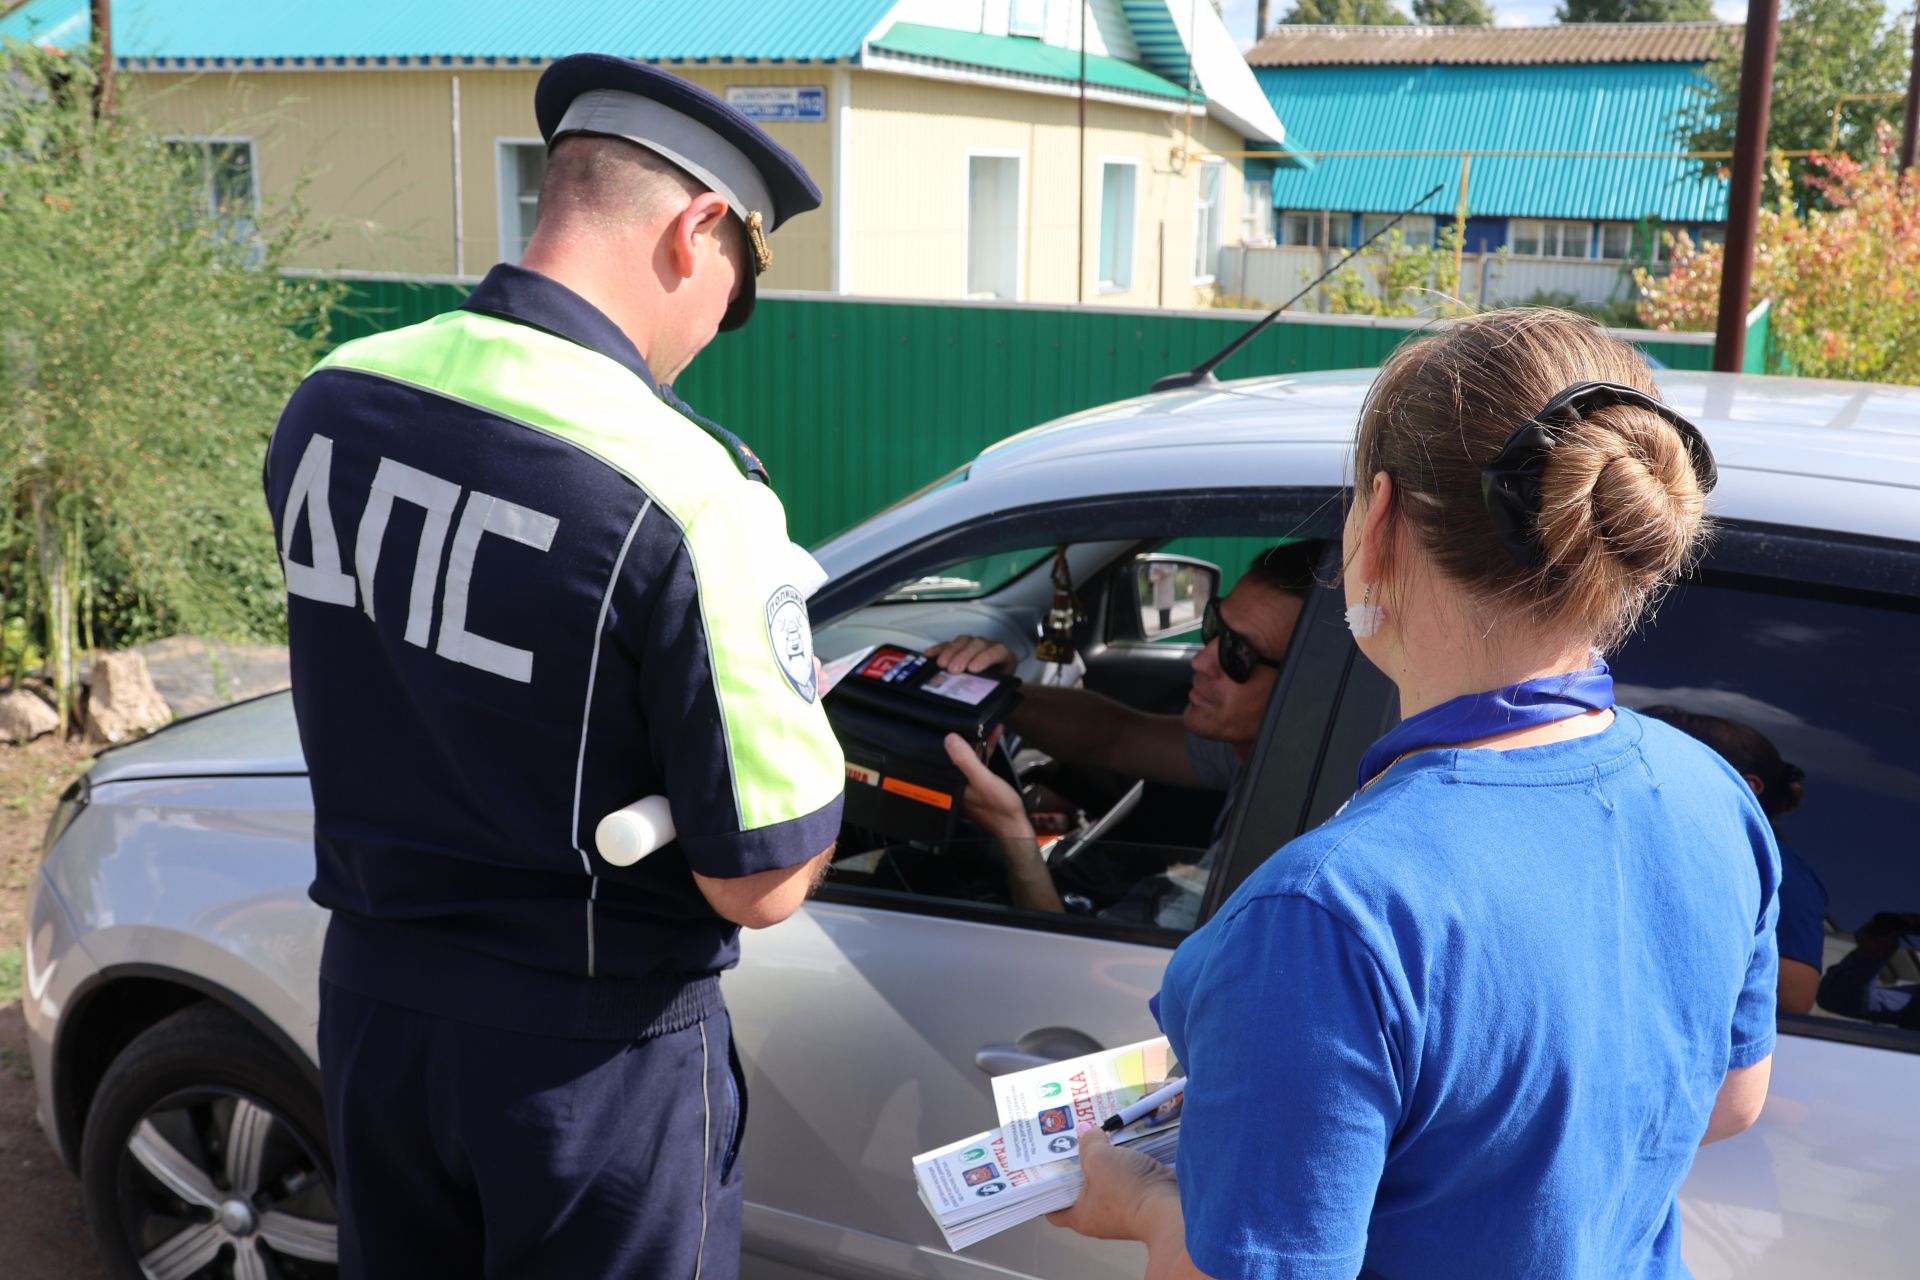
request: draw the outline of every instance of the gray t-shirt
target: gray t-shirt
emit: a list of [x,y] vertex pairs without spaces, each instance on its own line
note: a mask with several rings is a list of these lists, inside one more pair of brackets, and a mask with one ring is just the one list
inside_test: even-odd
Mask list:
[[1211,831],[1210,844],[1196,864],[1176,866],[1140,882],[1125,898],[1101,914],[1109,918],[1150,920],[1159,927],[1189,931],[1196,925],[1201,900],[1233,809],[1243,765],[1235,749],[1226,743],[1186,734],[1186,754],[1201,787],[1226,792],[1226,799]]

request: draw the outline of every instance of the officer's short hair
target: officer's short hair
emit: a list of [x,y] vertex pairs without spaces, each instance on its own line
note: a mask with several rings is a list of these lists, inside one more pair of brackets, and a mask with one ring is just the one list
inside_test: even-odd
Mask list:
[[[575,135],[561,138],[550,151],[539,197],[538,219],[555,215],[581,219],[600,229],[614,229],[653,219],[678,209],[708,188],[676,163],[625,139],[598,135]],[[728,245],[744,258],[746,247],[735,218],[726,218],[722,223]]]

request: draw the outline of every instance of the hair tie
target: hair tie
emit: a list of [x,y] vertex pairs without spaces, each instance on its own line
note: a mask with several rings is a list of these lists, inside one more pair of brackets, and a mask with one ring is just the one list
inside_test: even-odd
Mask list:
[[1550,456],[1564,430],[1579,423],[1598,410],[1619,406],[1642,408],[1657,415],[1675,427],[1686,446],[1701,492],[1710,492],[1717,482],[1717,466],[1701,431],[1686,418],[1644,391],[1616,383],[1586,380],[1564,389],[1508,438],[1500,451],[1482,470],[1482,493],[1491,521],[1503,547],[1518,564],[1528,568],[1537,567],[1543,554],[1538,527],[1541,504],[1541,483]]

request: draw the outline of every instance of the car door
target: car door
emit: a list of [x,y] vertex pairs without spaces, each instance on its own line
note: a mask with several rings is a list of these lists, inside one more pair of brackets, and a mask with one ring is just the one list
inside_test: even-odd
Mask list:
[[[1920,546],[1736,525],[1722,528],[1706,570],[1670,594],[1653,625],[1621,650],[1613,662],[1619,700],[1629,706],[1668,704],[1741,722],[1761,731],[1805,776],[1800,807],[1775,821],[1780,842],[1809,865],[1825,890],[1822,991],[1811,1015],[1781,1014],[1769,1097],[1758,1124],[1741,1137],[1702,1149],[1682,1192],[1685,1258],[1698,1280],[1778,1280],[1815,1275],[1911,1275],[1920,1253],[1920,1017],[1899,1026],[1841,1015],[1853,929],[1880,911],[1920,912],[1920,689],[1910,672],[1920,645]],[[1920,999],[1920,956],[1903,946],[1873,981],[1884,997]],[[1782,889],[1782,910],[1791,909],[1792,879]]]
[[[915,1194],[910,1162],[914,1155],[994,1124],[989,1075],[1158,1034],[1147,1008],[1179,932],[836,884],[831,877],[815,900],[781,928],[744,935],[742,964],[723,980],[749,1082],[745,1271],[751,1276],[1043,1276],[1055,1280],[1090,1280],[1138,1273],[1137,1250],[1029,1222],[953,1256]],[[1304,639],[1294,645],[1270,706],[1262,743],[1279,736],[1319,745],[1333,701],[1328,691],[1292,698],[1294,673],[1313,671],[1328,660]],[[1340,650],[1346,633],[1327,628],[1331,599],[1311,604],[1300,631]],[[1263,834],[1256,822],[1246,838],[1276,843],[1292,833]],[[1079,531],[1100,537],[1108,531],[1082,523]]]
[[[1900,543],[1727,524],[1719,530],[1710,561],[1663,602],[1655,620],[1611,658],[1620,703],[1634,708],[1666,703],[1759,727],[1806,774],[1804,803],[1778,823],[1780,840],[1802,853],[1827,888],[1824,967],[1828,972],[1853,949],[1852,929],[1877,911],[1920,911],[1920,690],[1908,673],[1920,643],[1920,547]],[[1769,1098],[1758,1124],[1746,1134],[1702,1149],[1681,1192],[1685,1259],[1698,1280],[1783,1280],[1817,1275],[1908,1276],[1920,1250],[1920,1031],[1842,1017],[1818,1006],[1810,1016],[1781,1015]],[[1352,794],[1360,753],[1397,720],[1395,689],[1357,654],[1342,671],[1339,712],[1330,723],[1304,820],[1308,827],[1326,819]],[[1920,958],[1908,948],[1879,975],[1883,991],[1913,985],[1920,1001]],[[1283,772],[1290,763],[1284,738],[1272,746]],[[1248,819],[1259,815],[1258,785]]]

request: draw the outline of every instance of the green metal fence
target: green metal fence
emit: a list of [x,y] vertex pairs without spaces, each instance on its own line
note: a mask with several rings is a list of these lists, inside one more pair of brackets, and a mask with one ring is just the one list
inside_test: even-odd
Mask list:
[[[1251,313],[1120,309],[767,294],[760,299],[752,325],[715,341],[678,381],[676,391],[706,415],[740,433],[764,459],[787,508],[794,538],[810,545],[970,459],[988,444],[1043,421],[1145,392],[1155,377],[1192,367],[1224,345],[1254,318]],[[1231,377],[1377,366],[1397,345],[1425,327],[1411,320],[1289,315],[1264,332],[1221,371]],[[342,340],[412,323],[460,304],[471,281],[348,277],[351,287],[334,329]],[[1672,369],[1707,369],[1711,361],[1711,334],[1649,334],[1633,340]]]

